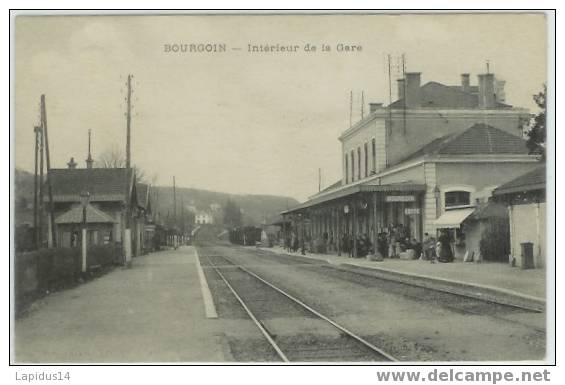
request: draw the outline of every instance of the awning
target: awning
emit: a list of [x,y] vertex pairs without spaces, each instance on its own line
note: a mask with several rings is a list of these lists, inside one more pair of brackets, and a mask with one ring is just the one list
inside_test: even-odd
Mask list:
[[439,228],[454,228],[459,227],[462,222],[470,215],[476,210],[473,208],[467,208],[463,209],[458,209],[446,211],[434,222],[435,226]]

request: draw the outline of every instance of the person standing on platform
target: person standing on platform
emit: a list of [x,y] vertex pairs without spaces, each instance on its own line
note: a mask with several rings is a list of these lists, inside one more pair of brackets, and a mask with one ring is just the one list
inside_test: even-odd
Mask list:
[[453,262],[454,256],[453,258],[453,253],[451,247],[451,239],[447,231],[448,230],[442,230],[438,240],[440,247],[439,255],[438,256],[439,262],[445,262],[443,263]]

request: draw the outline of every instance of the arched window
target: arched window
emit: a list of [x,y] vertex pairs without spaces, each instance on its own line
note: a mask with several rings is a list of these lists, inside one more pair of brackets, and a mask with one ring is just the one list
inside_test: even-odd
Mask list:
[[470,206],[470,192],[466,191],[450,191],[445,193],[445,208],[464,206]]

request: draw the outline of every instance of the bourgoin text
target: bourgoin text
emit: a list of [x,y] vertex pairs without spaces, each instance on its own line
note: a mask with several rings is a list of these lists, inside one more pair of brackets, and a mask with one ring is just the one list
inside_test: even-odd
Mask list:
[[170,54],[195,54],[218,53],[223,53],[231,51],[240,51],[252,54],[291,53],[307,52],[308,53],[327,52],[350,53],[359,53],[363,51],[363,47],[359,44],[343,43],[328,44],[324,43],[319,44],[307,43],[298,44],[288,43],[283,44],[279,43],[274,44],[270,43],[250,43],[240,46],[230,46],[225,43],[218,43],[211,42],[207,43],[169,43],[163,44],[163,52]]

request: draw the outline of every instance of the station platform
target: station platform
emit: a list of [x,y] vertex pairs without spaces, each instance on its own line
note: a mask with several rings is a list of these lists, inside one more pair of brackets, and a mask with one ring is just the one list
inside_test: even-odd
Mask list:
[[193,246],[185,246],[175,250],[167,250],[133,258],[132,268],[117,268],[105,275],[76,287],[51,294],[33,304],[34,309],[25,317],[16,321],[13,357],[17,363],[141,363],[206,362],[222,362],[231,360],[224,339],[224,327],[220,322],[213,322],[214,310],[206,300],[200,277],[198,259]]
[[324,261],[336,265],[354,266],[360,268],[370,269],[445,283],[473,289],[483,289],[493,293],[510,296],[520,297],[545,304],[546,292],[546,269],[533,269],[525,270],[502,263],[486,262],[478,263],[457,261],[450,263],[434,263],[418,260],[386,259],[382,261],[370,261],[365,258],[350,258],[346,255],[339,256],[328,254],[313,254],[301,255],[300,252],[294,253],[286,251],[281,247],[277,246],[270,248],[260,248],[264,250],[279,254],[297,256]]

